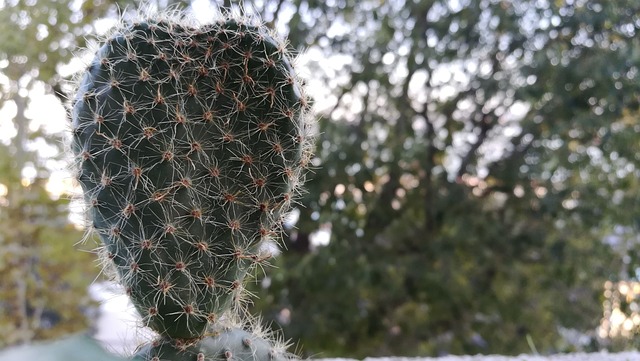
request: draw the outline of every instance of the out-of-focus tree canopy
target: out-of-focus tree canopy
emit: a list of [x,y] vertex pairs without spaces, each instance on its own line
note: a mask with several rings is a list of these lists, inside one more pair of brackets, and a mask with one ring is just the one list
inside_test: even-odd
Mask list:
[[[280,16],[288,20],[292,44],[307,48],[309,82],[321,115],[316,164],[288,247],[259,294],[258,306],[310,355],[337,356],[410,355],[547,352],[606,346],[606,339],[598,344],[596,329],[602,316],[602,293],[605,280],[636,279],[640,200],[639,42],[640,8],[636,1],[452,1],[305,0],[268,3],[266,9],[280,8]],[[602,239],[619,225],[636,235],[623,240],[627,258]],[[306,245],[320,227],[331,228],[331,244],[308,251]],[[567,329],[587,336],[585,344],[567,339]]]

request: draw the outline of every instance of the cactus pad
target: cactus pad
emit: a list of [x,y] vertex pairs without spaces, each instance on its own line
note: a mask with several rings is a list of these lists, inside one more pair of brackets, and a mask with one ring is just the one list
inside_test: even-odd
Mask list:
[[146,323],[162,335],[177,339],[200,339],[209,324],[233,305],[247,272],[270,256],[264,241],[277,237],[283,213],[289,209],[308,159],[308,101],[294,72],[286,46],[262,26],[227,17],[209,25],[194,26],[180,20],[151,17],[118,29],[105,41],[81,79],[72,105],[73,149],[78,165],[77,179],[82,186],[92,228],[97,232],[121,282]]

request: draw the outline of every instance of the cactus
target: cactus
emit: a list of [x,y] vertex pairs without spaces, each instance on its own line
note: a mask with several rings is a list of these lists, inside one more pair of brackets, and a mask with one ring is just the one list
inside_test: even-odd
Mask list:
[[72,148],[77,161],[77,178],[82,187],[92,229],[99,235],[107,258],[146,324],[166,338],[190,342],[204,337],[207,327],[216,322],[220,315],[238,305],[246,276],[256,264],[266,262],[270,256],[268,242],[277,239],[282,218],[299,189],[309,158],[310,135],[309,102],[293,70],[291,57],[285,44],[263,26],[238,17],[223,15],[219,20],[207,25],[194,25],[179,15],[149,15],[131,24],[119,26],[106,40],[81,78],[72,105]]
[[295,359],[286,352],[286,345],[279,345],[273,346],[274,342],[262,336],[258,333],[246,331],[238,327],[220,327],[207,337],[189,344],[178,340],[168,339],[160,339],[140,349],[133,358],[134,361],[159,361],[163,360],[180,361],[212,361],[216,360],[225,361],[231,360],[240,361],[258,360],[263,361],[285,361]]

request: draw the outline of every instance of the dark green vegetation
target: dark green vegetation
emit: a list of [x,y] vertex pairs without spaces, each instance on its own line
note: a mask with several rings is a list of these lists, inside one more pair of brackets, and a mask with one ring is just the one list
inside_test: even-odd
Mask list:
[[[635,1],[360,1],[338,0],[330,2],[295,1],[298,12],[289,22],[291,43],[309,47],[310,54],[322,54],[336,61],[311,61],[311,71],[325,93],[317,153],[319,167],[306,185],[309,190],[287,251],[270,271],[271,285],[259,294],[259,310],[281,324],[287,337],[297,340],[309,355],[334,356],[415,355],[495,353],[551,352],[606,347],[609,340],[596,340],[601,315],[603,286],[607,279],[637,279],[640,196],[640,78],[639,2]],[[331,244],[309,251],[306,245],[313,231],[331,224]],[[602,241],[618,224],[630,230],[613,248]],[[561,336],[562,329],[573,329],[588,336],[585,343],[576,343]]]

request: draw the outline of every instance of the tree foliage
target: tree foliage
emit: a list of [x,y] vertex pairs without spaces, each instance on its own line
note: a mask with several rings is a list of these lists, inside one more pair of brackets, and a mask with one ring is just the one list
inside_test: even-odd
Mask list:
[[64,334],[87,328],[86,312],[91,304],[86,289],[97,273],[93,255],[74,246],[82,238],[82,233],[68,222],[68,198],[52,199],[46,188],[46,178],[38,177],[24,184],[10,161],[7,146],[0,148],[0,181],[3,193],[0,199],[0,255],[0,347],[37,340],[56,338]]
[[[574,329],[593,337],[602,315],[601,297],[604,280],[636,277],[633,271],[621,274],[623,260],[601,239],[618,224],[638,229],[640,158],[638,108],[638,7],[635,2],[581,1],[315,1],[284,2],[293,14],[289,22],[292,43],[308,46],[310,72],[321,114],[316,169],[301,207],[301,215],[288,246],[297,252],[284,252],[276,268],[267,272],[271,280],[258,305],[310,354],[326,356],[423,355],[454,353],[508,353],[565,351],[589,345],[571,345],[559,335],[562,329]],[[305,245],[321,225],[331,227],[331,243],[307,253]]]

